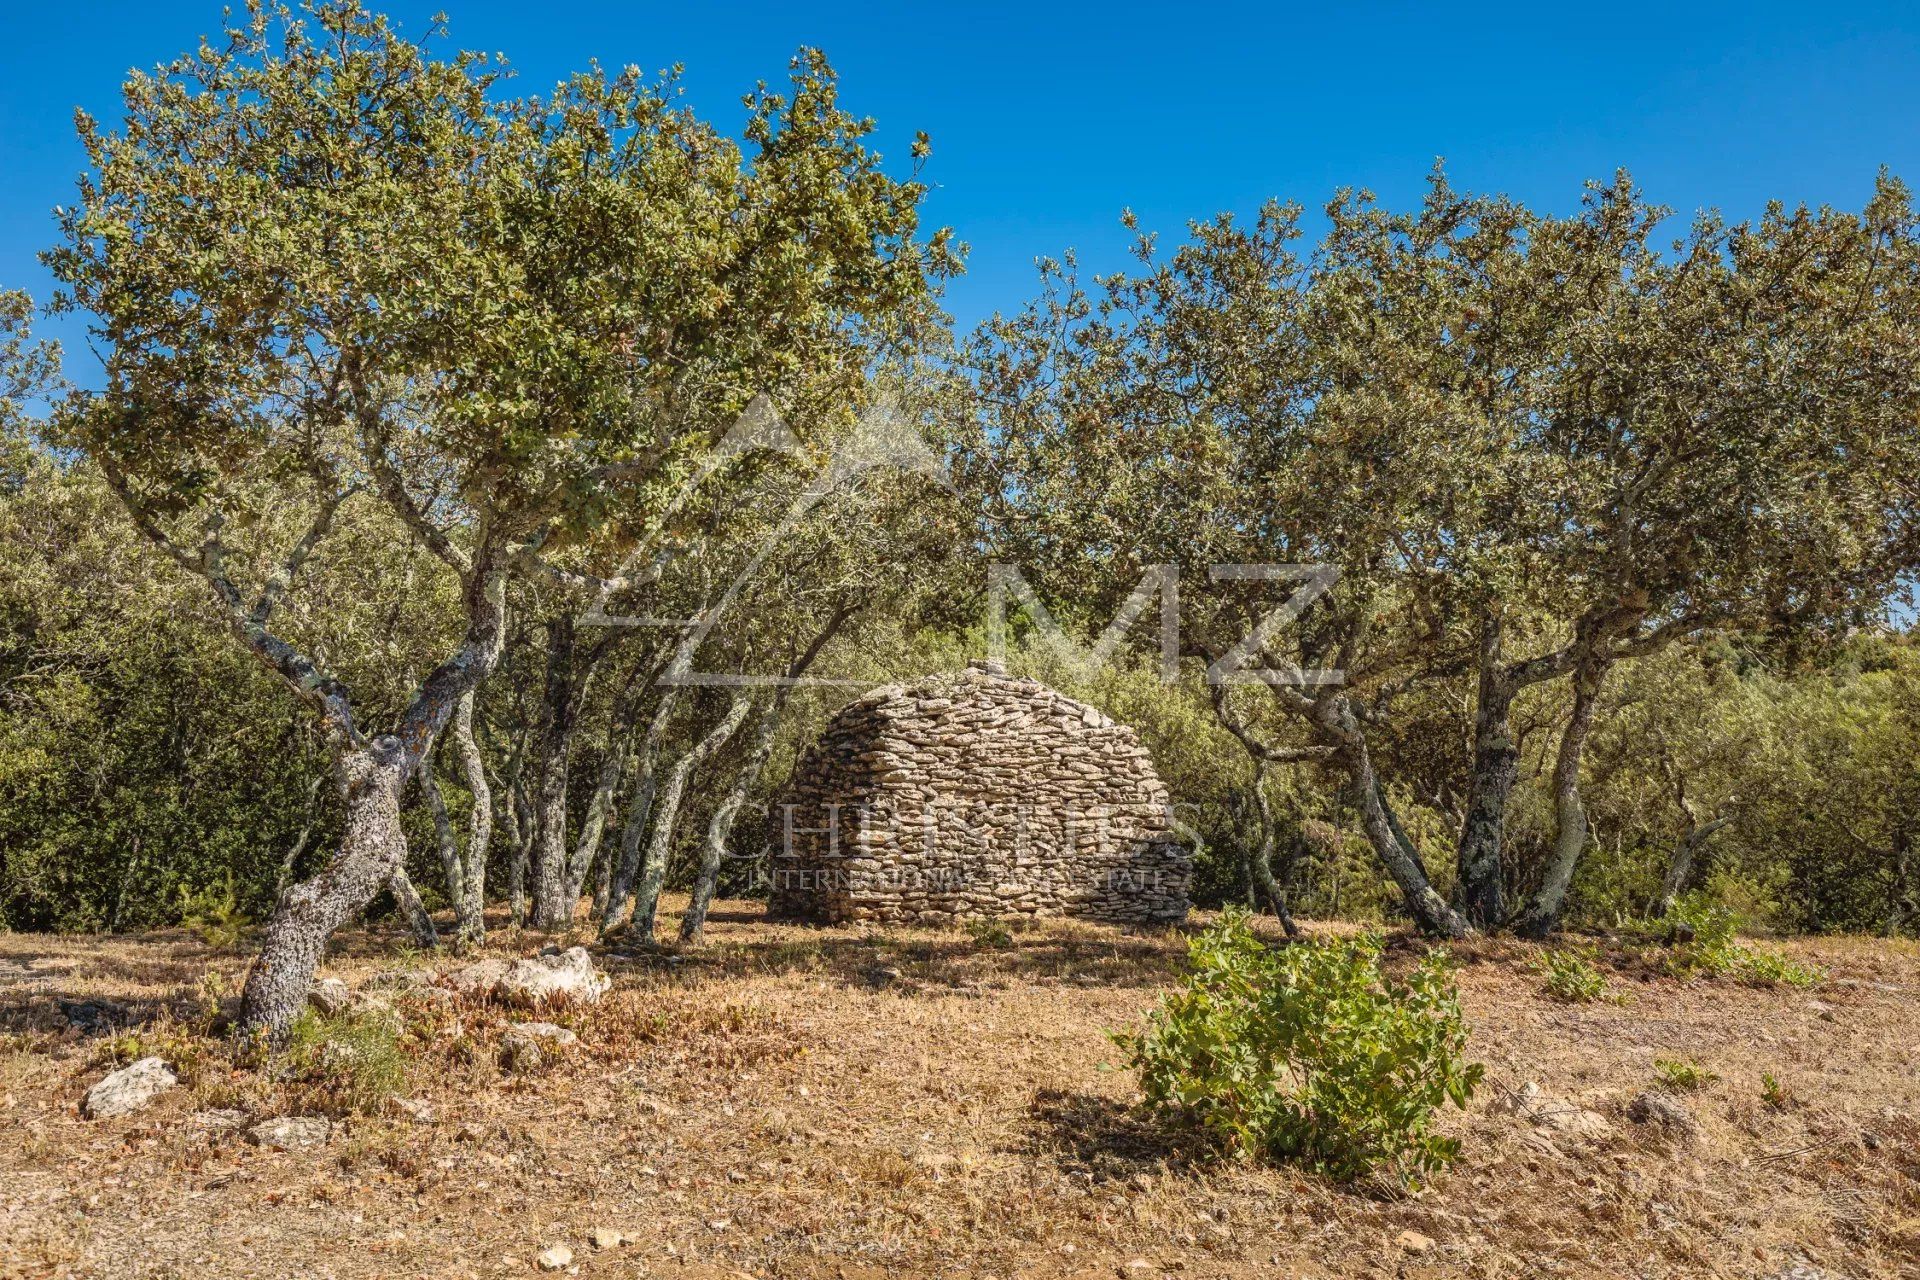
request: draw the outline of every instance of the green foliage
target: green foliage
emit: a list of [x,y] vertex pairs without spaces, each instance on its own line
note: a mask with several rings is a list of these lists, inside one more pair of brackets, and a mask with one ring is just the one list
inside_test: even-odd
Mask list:
[[1787,986],[1799,989],[1807,989],[1819,985],[1827,976],[1823,969],[1795,961],[1780,952],[1761,948],[1743,947],[1739,973],[1740,980],[1750,985],[1765,987]]
[[1191,943],[1189,974],[1182,989],[1163,998],[1142,1032],[1114,1036],[1140,1077],[1148,1105],[1198,1124],[1237,1151],[1261,1160],[1294,1161],[1343,1181],[1383,1169],[1408,1186],[1445,1167],[1457,1155],[1458,1141],[1433,1132],[1433,1116],[1447,1102],[1463,1108],[1482,1075],[1482,1067],[1464,1060],[1468,1032],[1445,958],[1429,954],[1403,982],[1382,975],[1380,943],[1374,937],[1269,947],[1252,937],[1244,913],[1231,911]]
[[390,1095],[404,1092],[409,1062],[401,1048],[398,1019],[386,1010],[349,1011],[330,1018],[308,1009],[294,1023],[284,1050],[286,1068],[291,1080],[302,1087],[309,1104],[323,1111],[375,1113]]
[[182,925],[213,950],[223,952],[237,951],[251,934],[253,922],[238,904],[230,877],[224,884],[195,889],[181,888],[178,910]]
[[1561,947],[1543,951],[1535,965],[1542,976],[1544,989],[1551,998],[1567,1003],[1583,1003],[1616,998],[1610,995],[1608,979],[1595,963],[1597,954],[1592,947]]
[[1771,1071],[1762,1071],[1761,1076],[1761,1098],[1763,1105],[1774,1110],[1783,1110],[1791,1106],[1794,1100],[1792,1093]]
[[1746,945],[1735,940],[1740,918],[1730,909],[1700,893],[1677,900],[1667,923],[1673,945],[1668,967],[1682,976],[1702,975],[1731,977],[1750,985],[1765,987],[1783,985],[1805,989],[1819,984],[1826,976],[1819,968],[1794,961],[1780,952]]
[[1655,1077],[1661,1086],[1672,1091],[1697,1091],[1718,1078],[1717,1074],[1695,1062],[1685,1059],[1655,1058]]

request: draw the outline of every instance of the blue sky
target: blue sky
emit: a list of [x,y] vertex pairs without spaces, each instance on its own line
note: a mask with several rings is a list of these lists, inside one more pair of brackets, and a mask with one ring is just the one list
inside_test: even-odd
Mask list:
[[[532,88],[592,59],[653,69],[682,61],[691,100],[722,123],[739,121],[738,95],[758,78],[779,79],[795,46],[821,45],[841,71],[847,105],[879,121],[878,146],[903,164],[915,128],[932,134],[930,218],[954,226],[973,247],[969,275],[951,288],[950,307],[967,324],[1030,293],[1035,256],[1076,248],[1094,271],[1121,263],[1129,240],[1117,217],[1131,206],[1147,227],[1177,239],[1186,220],[1280,196],[1317,207],[1339,185],[1368,186],[1392,202],[1414,199],[1434,158],[1444,156],[1458,186],[1505,192],[1546,209],[1577,203],[1582,181],[1628,166],[1653,197],[1684,212],[1713,205],[1736,217],[1756,213],[1768,198],[1858,206],[1881,164],[1920,183],[1920,7],[1756,4],[1725,8],[1527,5],[1502,13],[1469,7],[1012,5],[888,6],[514,3],[446,0],[385,6],[410,31],[444,7],[455,44],[506,52]],[[50,207],[69,198],[80,157],[69,120],[79,104],[111,120],[125,69],[174,55],[221,21],[213,3],[17,4],[0,21],[0,287],[49,288],[34,255],[51,239]]]

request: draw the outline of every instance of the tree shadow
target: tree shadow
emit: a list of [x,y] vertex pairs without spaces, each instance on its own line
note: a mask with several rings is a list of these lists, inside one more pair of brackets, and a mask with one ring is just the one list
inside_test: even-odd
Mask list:
[[[692,947],[614,942],[600,949],[601,960],[613,971],[668,973],[686,981],[808,974],[834,979],[851,987],[891,990],[900,993],[983,994],[1012,984],[1147,990],[1167,983],[1186,954],[1186,935],[1178,929],[1130,929],[1119,926],[1073,925],[1068,932],[1049,922],[1030,926],[1005,924],[972,932],[918,928],[898,933],[870,926],[783,926],[774,937],[727,938],[724,934]],[[758,913],[735,909],[710,916],[710,921],[754,926],[769,923]]]
[[1028,1139],[1017,1154],[1049,1157],[1067,1172],[1081,1174],[1095,1182],[1126,1181],[1140,1174],[1212,1161],[1218,1154],[1201,1133],[1174,1128],[1112,1098],[1050,1089],[1037,1090],[1029,1111]]

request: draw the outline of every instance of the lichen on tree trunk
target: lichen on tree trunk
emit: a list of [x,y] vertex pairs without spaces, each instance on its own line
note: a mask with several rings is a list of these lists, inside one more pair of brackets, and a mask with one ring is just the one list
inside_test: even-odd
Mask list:
[[341,844],[326,866],[317,875],[290,888],[282,897],[265,933],[260,956],[250,970],[242,997],[240,1026],[278,1039],[293,1023],[306,1003],[308,990],[330,934],[359,914],[380,889],[388,884],[405,857],[405,843],[400,820],[400,797],[407,778],[407,755],[398,738],[382,737],[365,749],[346,755],[339,763],[341,793],[345,804],[345,828]]

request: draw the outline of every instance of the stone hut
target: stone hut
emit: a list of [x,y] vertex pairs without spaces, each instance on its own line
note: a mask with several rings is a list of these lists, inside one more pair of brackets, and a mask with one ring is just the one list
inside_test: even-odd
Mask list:
[[1133,730],[1030,679],[1009,679],[998,663],[975,662],[963,673],[930,677],[909,686],[884,686],[845,706],[797,763],[791,783],[769,812],[771,909],[775,915],[819,921],[864,920],[931,923],[990,917],[1070,915],[1128,923],[1177,922],[1186,914],[1192,855],[1171,837],[1167,792]]

